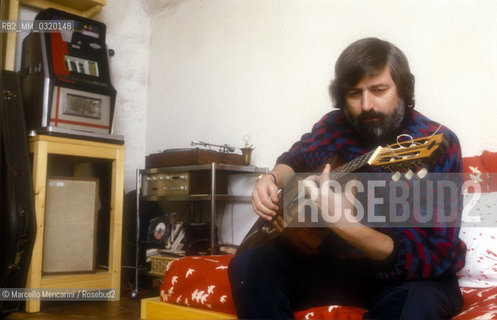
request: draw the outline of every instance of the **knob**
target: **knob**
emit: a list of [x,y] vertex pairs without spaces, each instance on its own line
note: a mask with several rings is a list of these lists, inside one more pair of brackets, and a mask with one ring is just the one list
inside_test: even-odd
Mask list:
[[409,169],[405,174],[405,176],[407,180],[411,180],[412,179],[414,175],[413,171]]
[[426,168],[421,168],[423,169],[419,170],[417,174],[418,178],[422,179],[427,175],[428,171]]
[[401,173],[397,171],[397,172],[394,173],[392,177],[392,180],[395,182],[399,181],[401,177]]

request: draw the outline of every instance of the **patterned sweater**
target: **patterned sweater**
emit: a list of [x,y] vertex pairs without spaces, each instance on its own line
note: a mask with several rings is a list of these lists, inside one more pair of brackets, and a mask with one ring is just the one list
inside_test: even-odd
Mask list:
[[[381,279],[397,280],[416,279],[437,277],[448,271],[456,272],[464,266],[466,247],[463,241],[458,238],[459,227],[387,227],[375,229],[391,236],[394,241],[394,250],[391,256],[381,263],[375,264],[382,266],[375,271],[375,276]],[[290,149],[278,158],[277,164],[285,164],[291,167],[297,172],[305,172],[316,171],[326,160],[334,155],[338,155],[341,159],[348,162],[371,150],[376,146],[367,145],[360,137],[354,128],[349,125],[344,113],[340,110],[334,110],[326,115],[317,123],[313,127],[312,131],[303,135],[300,141],[296,142]],[[438,173],[462,173],[462,161],[459,142],[457,136],[449,129],[429,119],[413,109],[407,113],[403,128],[398,134],[408,134],[414,138],[429,136],[436,132],[443,133],[448,142],[447,150],[436,163],[428,167],[429,172]],[[341,259],[368,259],[360,251],[342,242],[338,251],[334,254]],[[462,203],[460,195],[456,200],[459,217],[462,210]],[[389,143],[395,143],[395,136]],[[375,172],[379,171],[376,167]]]

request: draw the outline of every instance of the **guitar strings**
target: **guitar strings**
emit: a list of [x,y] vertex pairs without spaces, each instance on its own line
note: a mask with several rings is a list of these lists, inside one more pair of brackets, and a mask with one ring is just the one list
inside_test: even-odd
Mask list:
[[[355,171],[358,168],[362,167],[368,161],[370,156],[372,155],[375,150],[373,150],[345,164],[335,169],[331,172],[330,173],[330,179],[337,180],[347,173]],[[353,168],[352,170],[350,169]]]
[[[420,145],[420,143],[418,143],[414,142],[414,138],[411,135],[407,134],[399,134],[396,139],[396,143],[398,146],[398,148],[385,148],[385,150],[390,151],[398,158],[401,158],[395,151],[400,149],[407,148],[417,145]],[[402,137],[407,137],[410,141],[411,139],[411,144],[407,147],[402,146],[400,141],[398,140]],[[436,130],[430,136],[426,138],[428,140],[434,136],[440,129],[442,127],[441,123]]]

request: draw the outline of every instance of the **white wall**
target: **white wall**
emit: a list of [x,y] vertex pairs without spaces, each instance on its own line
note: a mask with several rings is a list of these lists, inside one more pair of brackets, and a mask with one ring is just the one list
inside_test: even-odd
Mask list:
[[417,81],[417,109],[428,116],[447,125],[459,135],[464,155],[479,154],[482,149],[497,150],[497,134],[493,128],[497,113],[495,84],[497,80],[497,2],[492,0],[463,1],[459,0],[385,1],[297,0],[184,0],[152,17],[149,96],[146,153],[177,147],[187,147],[192,139],[241,146],[243,134],[250,134],[256,147],[253,154],[254,164],[271,167],[279,154],[287,148],[331,107],[326,87],[333,76],[334,62],[342,50],[353,41],[363,37],[373,36],[392,41],[407,54]]
[[111,76],[113,85],[117,91],[114,119],[114,133],[124,135],[126,148],[125,155],[125,193],[136,189],[136,168],[144,168],[146,129],[147,121],[146,116],[147,112],[149,63],[150,50],[151,18],[139,0],[110,0],[98,16],[92,18],[106,23],[107,29],[107,36],[106,41],[109,48],[115,50],[115,56],[110,59]]

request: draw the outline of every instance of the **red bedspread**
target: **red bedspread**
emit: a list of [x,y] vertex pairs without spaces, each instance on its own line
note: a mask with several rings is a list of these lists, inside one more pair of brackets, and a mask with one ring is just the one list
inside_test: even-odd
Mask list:
[[[235,314],[227,272],[228,264],[233,256],[225,255],[221,256],[187,257],[175,260],[169,263],[165,271],[164,280],[161,285],[161,301],[226,313]],[[471,288],[463,288],[462,291],[465,301],[462,311],[453,319],[497,319],[497,287],[475,289]],[[322,306],[294,313],[297,319],[361,319],[365,310],[362,309],[338,306]]]

